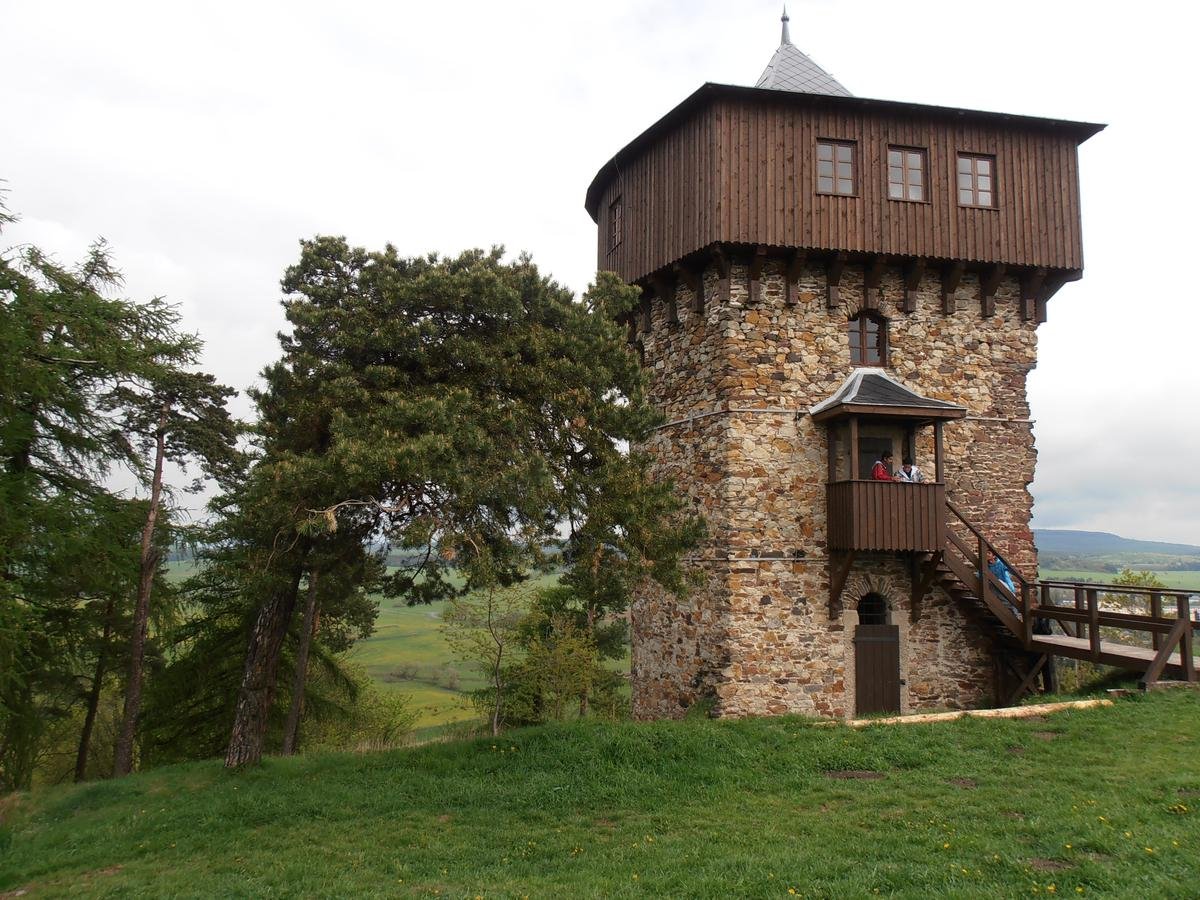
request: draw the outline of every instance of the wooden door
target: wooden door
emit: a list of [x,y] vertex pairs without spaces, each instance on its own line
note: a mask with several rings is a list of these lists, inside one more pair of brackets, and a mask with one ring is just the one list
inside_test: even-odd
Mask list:
[[855,658],[856,714],[861,715],[873,713],[898,713],[900,708],[899,643],[899,630],[897,625],[857,625],[854,638]]

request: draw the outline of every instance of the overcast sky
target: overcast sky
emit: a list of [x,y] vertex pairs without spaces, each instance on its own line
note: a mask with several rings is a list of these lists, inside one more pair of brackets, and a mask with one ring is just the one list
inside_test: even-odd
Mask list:
[[[31,241],[69,261],[101,234],[112,243],[132,297],[165,295],[181,304],[187,325],[207,340],[206,367],[241,390],[277,352],[279,279],[302,237],[331,232],[372,248],[391,241],[406,255],[498,244],[531,252],[542,269],[580,293],[595,268],[595,230],[582,205],[591,176],[612,154],[705,81],[753,85],[779,42],[777,0],[609,0],[603,3],[498,2],[276,3],[71,2],[0,0],[4,52],[0,58],[0,178],[7,180],[7,206],[23,217],[2,242]],[[1200,144],[1193,98],[1199,78],[1190,5],[1176,2],[909,2],[806,0],[790,5],[792,41],[859,96],[1109,123],[1080,149],[1086,273],[1052,299],[1030,388],[1039,454],[1034,525],[1109,531],[1136,538],[1200,543],[1200,304],[1194,275],[1200,183],[1187,153]]]

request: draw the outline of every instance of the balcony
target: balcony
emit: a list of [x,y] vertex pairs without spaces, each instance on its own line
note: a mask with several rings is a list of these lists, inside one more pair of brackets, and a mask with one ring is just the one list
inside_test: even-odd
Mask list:
[[855,480],[834,482],[827,485],[828,549],[843,551],[906,551],[939,552],[945,547],[946,524],[945,520],[946,496],[944,483],[927,483],[913,484],[898,482]]

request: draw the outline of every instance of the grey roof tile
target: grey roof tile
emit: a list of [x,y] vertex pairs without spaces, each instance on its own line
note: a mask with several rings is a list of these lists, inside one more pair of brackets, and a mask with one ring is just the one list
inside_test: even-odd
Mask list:
[[782,34],[781,43],[755,86],[760,88],[842,96],[854,96],[827,72],[791,43],[788,27],[789,20],[785,7],[782,19]]
[[920,395],[896,380],[883,370],[876,368],[859,368],[854,370],[838,390],[832,396],[812,407],[809,412],[814,415],[838,405],[847,405],[920,408],[951,411],[964,410],[962,406]]

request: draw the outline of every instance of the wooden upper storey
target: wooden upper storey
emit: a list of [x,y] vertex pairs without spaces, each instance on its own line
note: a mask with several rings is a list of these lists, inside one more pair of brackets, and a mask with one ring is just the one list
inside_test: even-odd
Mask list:
[[[1043,268],[1076,272],[1082,269],[1077,146],[1105,126],[876,100],[706,84],[618,153],[594,176],[585,204],[598,227],[598,269],[615,271],[628,282],[638,281],[690,255],[720,243]],[[818,193],[817,143],[852,142],[858,171],[853,197]],[[924,202],[888,199],[888,147],[923,150],[927,182]],[[956,178],[959,153],[994,157],[994,208],[960,206]]]

